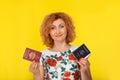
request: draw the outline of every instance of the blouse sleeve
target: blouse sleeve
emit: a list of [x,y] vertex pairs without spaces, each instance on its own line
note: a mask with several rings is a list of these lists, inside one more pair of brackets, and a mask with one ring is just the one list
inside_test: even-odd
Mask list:
[[44,66],[45,60],[45,56],[43,52],[42,51],[42,55],[40,59],[40,65],[43,66]]

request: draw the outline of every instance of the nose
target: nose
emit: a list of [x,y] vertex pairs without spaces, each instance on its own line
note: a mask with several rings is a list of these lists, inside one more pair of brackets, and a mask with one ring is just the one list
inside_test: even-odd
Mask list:
[[56,34],[59,34],[60,33],[60,29],[58,27],[56,30]]

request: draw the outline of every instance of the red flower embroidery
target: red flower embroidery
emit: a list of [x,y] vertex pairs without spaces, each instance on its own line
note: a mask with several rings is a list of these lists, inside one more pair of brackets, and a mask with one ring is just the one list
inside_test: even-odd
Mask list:
[[61,61],[62,60],[62,56],[59,56],[58,59],[58,61]]
[[55,59],[52,59],[48,58],[47,60],[47,64],[49,64],[51,66],[56,66],[57,63]]
[[74,54],[69,54],[68,56],[70,60],[75,60],[76,58],[72,55]]
[[65,78],[66,77],[70,76],[71,72],[67,71],[64,73]]
[[76,69],[74,76],[74,80],[78,80],[80,77],[80,72],[77,70]]
[[72,80],[69,78],[62,78],[62,80]]

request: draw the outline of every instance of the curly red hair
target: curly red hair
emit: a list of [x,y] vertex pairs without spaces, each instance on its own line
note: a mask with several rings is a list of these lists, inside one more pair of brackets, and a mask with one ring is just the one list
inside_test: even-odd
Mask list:
[[58,19],[62,19],[65,23],[67,30],[66,42],[69,44],[71,42],[75,39],[75,30],[74,32],[75,27],[74,26],[71,18],[66,14],[62,12],[55,12],[57,13],[52,13],[48,15],[45,17],[41,26],[41,35],[43,42],[46,46],[51,47],[54,45],[54,42],[49,33],[50,32],[50,28],[53,22],[54,21]]

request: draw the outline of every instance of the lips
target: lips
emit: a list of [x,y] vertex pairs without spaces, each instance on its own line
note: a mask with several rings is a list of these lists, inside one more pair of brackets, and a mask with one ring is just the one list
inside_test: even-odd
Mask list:
[[55,37],[61,37],[63,35],[61,34],[59,35],[55,35]]

